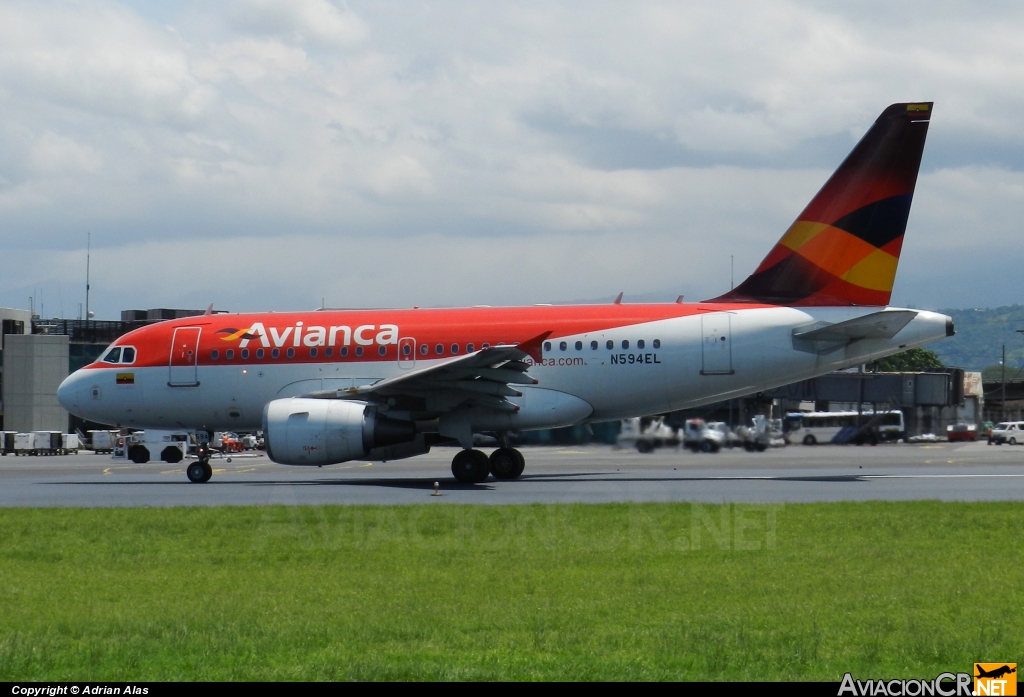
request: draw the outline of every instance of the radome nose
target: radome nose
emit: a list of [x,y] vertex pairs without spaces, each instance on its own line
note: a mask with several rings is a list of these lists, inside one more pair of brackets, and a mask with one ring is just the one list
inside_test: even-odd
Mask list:
[[58,400],[62,407],[69,412],[76,413],[78,410],[80,386],[80,377],[77,371],[63,380],[57,391]]

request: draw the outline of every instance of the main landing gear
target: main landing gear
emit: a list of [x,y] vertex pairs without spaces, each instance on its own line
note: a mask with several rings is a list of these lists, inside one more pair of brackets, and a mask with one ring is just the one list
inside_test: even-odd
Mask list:
[[452,471],[457,481],[464,483],[480,483],[486,480],[489,474],[493,474],[497,479],[515,479],[521,475],[525,467],[525,460],[520,451],[509,447],[503,447],[494,451],[489,457],[480,450],[471,449],[459,451],[452,460]]
[[197,461],[190,463],[186,469],[186,473],[189,480],[194,483],[205,483],[209,481],[212,476],[213,471],[209,461],[211,453],[208,438],[204,439],[197,432],[197,439],[199,442],[197,448]]

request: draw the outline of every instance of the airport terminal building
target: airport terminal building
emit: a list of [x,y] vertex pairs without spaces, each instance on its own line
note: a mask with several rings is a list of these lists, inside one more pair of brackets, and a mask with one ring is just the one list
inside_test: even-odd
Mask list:
[[57,399],[57,388],[70,373],[95,361],[109,344],[124,334],[139,327],[168,319],[200,315],[205,311],[160,308],[148,310],[127,310],[122,312],[121,320],[44,319],[25,310],[0,308],[0,431],[67,431],[88,425],[64,411]]

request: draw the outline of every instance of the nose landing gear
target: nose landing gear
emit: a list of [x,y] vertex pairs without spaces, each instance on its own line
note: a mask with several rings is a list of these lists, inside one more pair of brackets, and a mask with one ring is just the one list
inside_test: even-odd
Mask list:
[[211,454],[209,444],[210,433],[205,431],[196,431],[197,447],[197,462],[190,463],[186,469],[186,474],[189,480],[194,483],[206,483],[212,478],[212,468],[209,462]]

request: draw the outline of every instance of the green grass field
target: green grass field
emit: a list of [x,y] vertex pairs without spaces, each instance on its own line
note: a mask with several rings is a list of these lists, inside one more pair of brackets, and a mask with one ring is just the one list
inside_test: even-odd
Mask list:
[[0,680],[491,679],[814,679],[839,680],[847,670],[860,677],[933,677],[941,671],[968,671],[974,661],[1017,661],[1024,657],[1024,584],[1020,505],[921,502],[774,506],[621,505],[134,509],[0,509]]

